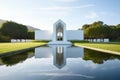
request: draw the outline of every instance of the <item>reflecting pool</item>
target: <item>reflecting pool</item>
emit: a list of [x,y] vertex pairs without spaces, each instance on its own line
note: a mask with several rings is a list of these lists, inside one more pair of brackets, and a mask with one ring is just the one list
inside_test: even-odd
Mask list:
[[120,79],[119,72],[120,74],[120,56],[100,52],[82,48],[82,47],[71,46],[65,45],[56,45],[52,46],[42,46],[28,51],[23,53],[6,56],[0,58],[0,80],[41,80],[116,80]]

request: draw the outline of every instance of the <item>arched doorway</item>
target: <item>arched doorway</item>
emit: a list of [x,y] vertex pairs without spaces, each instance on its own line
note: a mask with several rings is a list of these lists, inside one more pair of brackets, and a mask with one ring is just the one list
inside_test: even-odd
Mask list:
[[56,30],[56,41],[63,41],[64,37],[63,25],[60,23],[58,23]]
[[47,44],[70,44],[71,46],[72,42],[71,44],[68,40],[67,42],[67,37],[65,36],[67,36],[66,32],[67,34],[66,28],[66,24],[61,20],[59,20],[55,23],[54,23],[53,27],[54,25],[53,30],[52,41]]

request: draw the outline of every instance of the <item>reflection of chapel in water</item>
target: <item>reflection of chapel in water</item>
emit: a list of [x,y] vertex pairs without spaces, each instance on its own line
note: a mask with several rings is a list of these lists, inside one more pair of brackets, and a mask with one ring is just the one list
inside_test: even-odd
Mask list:
[[83,57],[83,51],[84,53],[83,48],[79,47],[72,47],[68,45],[58,45],[60,46],[54,45],[52,45],[49,47],[46,46],[44,47],[35,48],[35,58],[50,58],[50,55],[54,56],[53,57],[53,63],[56,67],[60,69],[64,67],[67,63],[67,61],[66,60],[70,58],[79,58]]
[[62,68],[66,63],[64,52],[64,47],[60,46],[56,47],[56,55],[54,57],[55,61],[54,59],[54,65],[58,67],[58,68]]

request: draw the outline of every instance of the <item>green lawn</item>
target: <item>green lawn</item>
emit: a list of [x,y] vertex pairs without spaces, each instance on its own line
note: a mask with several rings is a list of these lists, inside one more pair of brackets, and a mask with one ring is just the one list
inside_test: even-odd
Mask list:
[[29,42],[27,43],[0,43],[0,54],[8,52],[20,50],[32,47],[39,46],[47,43],[43,42]]
[[75,45],[80,45],[90,47],[102,49],[107,50],[113,51],[120,52],[120,43],[75,43]]

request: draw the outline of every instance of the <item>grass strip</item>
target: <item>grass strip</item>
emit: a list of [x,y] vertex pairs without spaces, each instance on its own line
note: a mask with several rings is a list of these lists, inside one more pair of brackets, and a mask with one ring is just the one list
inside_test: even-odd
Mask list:
[[29,42],[25,43],[0,43],[0,54],[7,53],[8,52],[20,50],[29,48],[38,46],[46,44],[45,42]]

